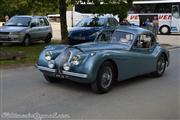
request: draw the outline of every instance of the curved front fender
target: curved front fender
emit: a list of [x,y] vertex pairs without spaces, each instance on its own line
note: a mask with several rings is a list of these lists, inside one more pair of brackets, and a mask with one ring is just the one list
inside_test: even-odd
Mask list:
[[99,53],[97,53],[94,55],[93,56],[89,55],[83,66],[83,67],[86,72],[87,75],[88,73],[88,78],[90,82],[94,82],[95,81],[99,70],[101,65],[102,65],[104,61],[108,60],[112,60],[112,58],[113,58],[111,54],[106,52],[107,53],[101,52]]

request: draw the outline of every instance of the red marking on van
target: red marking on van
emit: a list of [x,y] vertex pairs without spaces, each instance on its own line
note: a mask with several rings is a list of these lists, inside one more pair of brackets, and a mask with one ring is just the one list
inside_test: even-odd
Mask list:
[[171,15],[159,15],[158,19],[161,20],[170,20],[171,19]]
[[130,20],[134,20],[132,19],[137,20],[139,19],[139,16],[137,15],[132,15],[130,18]]

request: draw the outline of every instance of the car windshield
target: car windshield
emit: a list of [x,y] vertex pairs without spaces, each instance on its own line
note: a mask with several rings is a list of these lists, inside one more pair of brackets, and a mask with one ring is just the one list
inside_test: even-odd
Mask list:
[[29,26],[29,25],[31,21],[31,17],[13,17],[8,21],[6,22],[5,26],[20,26],[25,27]]
[[133,42],[134,38],[134,34],[133,34],[129,32],[119,31],[115,31],[112,36],[111,39],[111,43],[118,43],[126,45],[131,45]]
[[107,22],[107,19],[105,18],[85,18],[83,19],[75,26],[80,27],[97,27],[106,26]]

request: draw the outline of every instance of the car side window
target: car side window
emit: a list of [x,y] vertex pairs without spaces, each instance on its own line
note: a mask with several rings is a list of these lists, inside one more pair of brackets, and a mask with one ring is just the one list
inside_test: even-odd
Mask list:
[[154,40],[152,35],[150,34],[148,34],[144,33],[146,34],[142,34],[138,36],[134,44],[134,47],[137,48],[151,48],[151,46],[152,46],[154,42],[152,41]]
[[117,20],[114,18],[112,20],[115,26],[117,26],[119,24]]
[[40,26],[46,26],[46,24],[43,18],[39,18],[40,24]]
[[41,25],[40,24],[39,19],[35,18],[34,18],[31,23],[32,24],[36,25],[33,27],[37,27]]
[[98,36],[97,41],[101,42],[105,42],[110,41],[112,36],[112,32],[110,31],[104,31]]
[[108,21],[111,27],[112,26],[117,26],[117,25],[113,18],[109,18]]
[[108,20],[109,26],[113,26],[113,22],[112,22],[111,18],[108,18]]
[[49,26],[49,23],[47,19],[43,18],[46,26]]

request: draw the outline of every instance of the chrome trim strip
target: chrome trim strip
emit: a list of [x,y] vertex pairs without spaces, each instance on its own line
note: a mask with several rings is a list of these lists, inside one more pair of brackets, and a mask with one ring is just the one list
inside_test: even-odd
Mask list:
[[[65,75],[74,76],[72,77],[86,78],[88,77],[87,74],[74,73],[74,72],[63,71],[61,72]],[[54,69],[46,68],[48,67],[38,66],[36,64],[36,66],[39,70],[46,71],[54,73],[57,71]]]
[[63,74],[73,76],[75,77],[86,78],[88,77],[87,74],[74,73],[74,72],[63,71],[62,70]]
[[57,71],[55,69],[47,68],[48,67],[37,66],[38,69],[41,70],[50,72],[55,73]]
[[[23,41],[5,41],[1,40],[0,43],[21,43]],[[1,39],[1,38],[0,37],[0,39]]]

